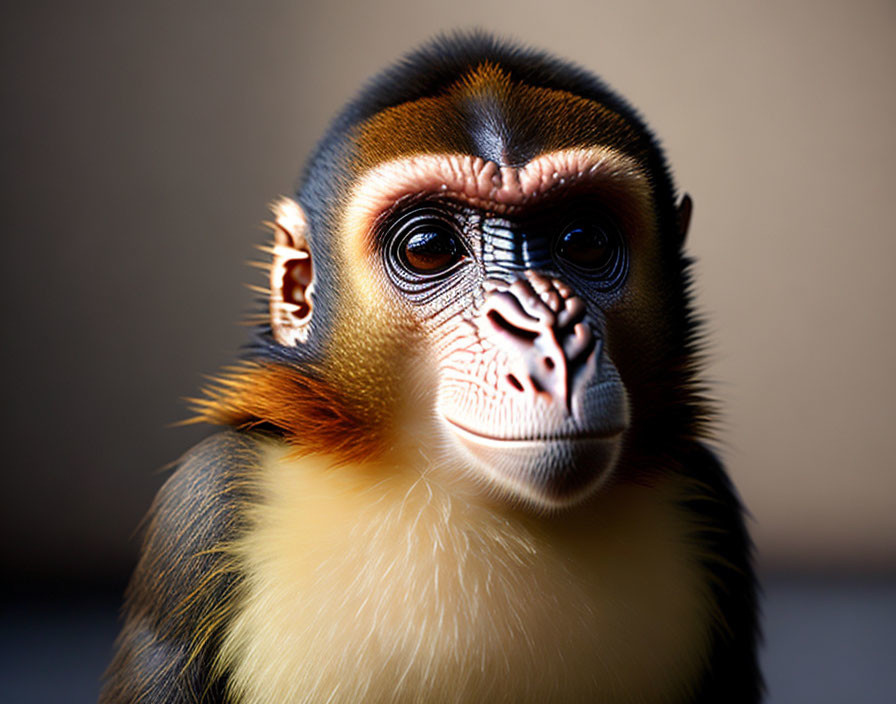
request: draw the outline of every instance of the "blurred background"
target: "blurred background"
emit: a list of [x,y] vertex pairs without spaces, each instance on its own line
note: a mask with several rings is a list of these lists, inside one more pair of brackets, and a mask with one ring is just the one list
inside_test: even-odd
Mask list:
[[0,698],[5,702],[94,701],[114,636],[121,590],[136,559],[138,525],[165,476],[164,467],[210,431],[206,428],[173,428],[206,374],[234,359],[248,332],[236,323],[250,306],[253,272],[243,264],[266,237],[260,225],[272,197],[290,192],[301,165],[332,115],[370,74],[440,30],[481,27],[554,52],[596,71],[641,110],[664,144],[678,184],[696,201],[688,247],[696,258],[697,299],[712,331],[708,377],[724,409],[718,446],[749,508],[766,595],[766,669],[772,702],[893,702],[896,695],[896,475],[893,444],[896,401],[896,229],[893,210],[896,155],[896,5],[892,1],[751,3],[698,0],[672,4],[639,0],[490,3],[486,0],[345,2],[48,2],[4,3],[0,15],[0,144],[3,311],[3,490],[0,494],[0,567],[4,576],[0,620]]

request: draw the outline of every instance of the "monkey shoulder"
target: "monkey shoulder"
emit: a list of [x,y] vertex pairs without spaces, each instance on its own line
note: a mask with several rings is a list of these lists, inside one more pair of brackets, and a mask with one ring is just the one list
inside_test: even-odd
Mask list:
[[258,463],[258,439],[251,435],[230,430],[212,436],[189,451],[160,490],[148,518],[140,559],[127,591],[124,608],[125,624],[116,646],[116,655],[108,670],[101,702],[162,701],[168,702],[227,701],[224,680],[212,671],[220,635],[232,612],[241,578],[240,569],[227,547],[245,530],[245,508],[252,502],[251,473]]

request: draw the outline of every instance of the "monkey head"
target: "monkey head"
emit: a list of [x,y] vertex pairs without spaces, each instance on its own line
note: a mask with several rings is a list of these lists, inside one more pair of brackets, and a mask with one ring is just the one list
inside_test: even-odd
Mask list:
[[[386,73],[343,111],[309,162],[297,197],[277,203],[268,318],[256,343],[253,375],[268,374],[272,380],[241,396],[235,375],[207,409],[288,431],[298,446],[313,447],[316,414],[350,418],[339,443],[348,453],[397,447],[400,437],[433,456],[433,465],[448,458],[502,497],[546,510],[580,502],[626,465],[626,448],[635,434],[676,435],[699,422],[690,399],[691,347],[681,245],[691,206],[686,196],[678,208],[660,150],[631,108],[585,72],[556,72],[554,59],[525,51],[496,53],[487,42],[454,40],[445,54],[437,42]],[[334,448],[332,436],[321,447]]]

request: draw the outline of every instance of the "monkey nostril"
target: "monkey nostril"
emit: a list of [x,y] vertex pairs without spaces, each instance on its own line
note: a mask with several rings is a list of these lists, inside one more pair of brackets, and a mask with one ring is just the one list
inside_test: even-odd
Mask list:
[[524,389],[521,383],[514,374],[507,374],[507,380],[514,389],[520,392],[522,392]]

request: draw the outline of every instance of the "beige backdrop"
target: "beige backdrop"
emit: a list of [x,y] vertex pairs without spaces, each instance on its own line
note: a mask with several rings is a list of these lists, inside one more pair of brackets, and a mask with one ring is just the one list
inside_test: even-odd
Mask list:
[[322,129],[330,113],[368,72],[434,32],[457,26],[483,26],[560,53],[596,71],[638,107],[662,139],[679,185],[696,200],[689,248],[698,260],[698,300],[713,329],[709,375],[726,411],[720,446],[754,519],[755,536],[765,563],[805,565],[831,558],[858,566],[896,564],[896,313],[896,5],[892,2],[691,2],[685,3],[564,1],[528,3],[449,2],[425,3],[397,0],[375,3],[315,3],[284,18],[278,42],[294,37],[304,95],[291,104],[312,136]]
[[[367,76],[438,30],[484,27],[566,56],[596,71],[640,109],[664,143],[678,183],[696,202],[689,247],[697,259],[697,298],[712,328],[709,376],[725,410],[720,449],[754,517],[753,529],[765,567],[896,568],[896,474],[892,450],[896,433],[896,229],[894,222],[896,152],[896,5],[892,2],[686,2],[563,0],[520,2],[388,0],[374,3],[310,0],[302,3],[268,2],[32,4],[4,25],[5,111],[15,129],[6,132],[8,230],[31,259],[4,263],[4,282],[29,301],[11,311],[9,324],[39,331],[11,339],[5,353],[18,355],[7,390],[14,466],[3,500],[4,554],[16,564],[88,565],[127,564],[136,545],[128,536],[161,479],[151,471],[188,444],[163,425],[184,415],[175,398],[193,393],[201,378],[231,357],[245,333],[228,325],[249,297],[238,290],[267,199],[288,190],[301,162],[334,112]],[[72,437],[48,445],[35,422],[53,412]],[[52,385],[49,403],[32,385]]]

